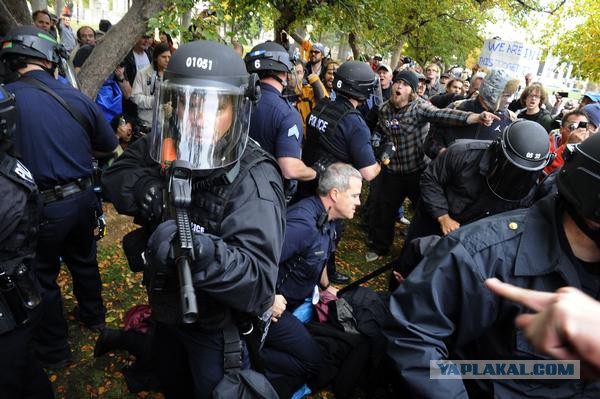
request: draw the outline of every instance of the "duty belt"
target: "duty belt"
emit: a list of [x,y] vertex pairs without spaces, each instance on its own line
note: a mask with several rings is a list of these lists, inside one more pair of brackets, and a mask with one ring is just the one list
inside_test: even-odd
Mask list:
[[50,189],[40,191],[42,197],[45,204],[61,200],[67,197],[77,193],[83,191],[92,186],[92,179],[89,177],[85,178],[80,178],[75,181],[61,185],[57,185]]

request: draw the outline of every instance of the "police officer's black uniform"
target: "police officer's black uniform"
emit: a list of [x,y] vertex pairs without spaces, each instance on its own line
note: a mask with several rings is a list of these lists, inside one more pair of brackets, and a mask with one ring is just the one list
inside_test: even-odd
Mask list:
[[[136,216],[140,220],[144,217],[157,218],[161,208],[146,203],[163,201],[155,189],[163,185],[160,164],[172,148],[178,158],[189,161],[194,171],[190,211],[196,258],[190,265],[198,306],[198,322],[183,325],[180,318],[177,278],[170,278],[163,295],[154,290],[156,270],[176,274],[167,253],[176,230],[173,221],[161,223],[151,236],[145,256],[149,263],[145,272],[153,314],[158,322],[156,338],[162,386],[169,397],[209,397],[224,373],[223,331],[243,315],[260,315],[272,306],[284,227],[284,204],[282,180],[275,161],[251,139],[246,145],[250,106],[249,101],[256,100],[257,77],[247,74],[243,62],[233,50],[217,43],[198,41],[181,46],[172,58],[161,86],[161,97],[158,102],[157,133],[136,141],[103,175],[103,187],[119,212]],[[220,129],[203,130],[202,120],[220,120],[223,114],[229,115],[229,103],[238,104],[225,131],[205,139],[203,135]],[[203,107],[204,113],[186,112],[191,107]],[[195,56],[200,68],[185,61]],[[180,382],[183,376],[190,376],[191,385]],[[215,115],[206,115],[209,109],[215,109]],[[148,214],[143,208],[155,210]]]
[[[545,130],[533,122],[527,121],[517,121],[507,127],[500,138],[494,142],[487,140],[458,140],[430,164],[421,176],[420,184],[421,194],[421,201],[406,238],[407,242],[417,238],[429,235],[444,235],[437,220],[439,216],[448,215],[462,226],[488,216],[531,205],[536,193],[536,180],[541,176],[543,169],[552,159]],[[412,270],[404,269],[402,273],[405,277]],[[531,159],[527,160],[527,154],[531,154]],[[405,255],[403,250],[401,258]]]
[[0,277],[0,397],[8,399],[36,398],[53,398],[51,386],[41,366],[33,355],[32,341],[34,328],[41,309],[39,305],[39,287],[32,271],[32,262],[34,258],[40,211],[39,194],[31,174],[22,163],[8,153],[12,145],[9,141],[15,129],[16,112],[13,97],[0,85],[0,199]]
[[[101,296],[101,283],[96,256],[94,229],[96,225],[95,212],[98,206],[97,198],[92,189],[92,149],[106,153],[112,152],[118,143],[112,130],[94,103],[79,91],[54,79],[52,72],[61,59],[61,46],[37,28],[24,26],[13,29],[4,39],[0,55],[12,70],[20,70],[27,66],[37,65],[41,69],[28,71],[17,81],[5,87],[15,95],[18,115],[15,147],[38,185],[44,205],[36,257],[36,272],[45,295],[43,316],[36,335],[36,350],[40,360],[49,367],[66,366],[71,357],[67,336],[67,324],[64,318],[60,289],[56,282],[62,258],[71,272],[74,292],[78,302],[76,317],[90,328],[97,329],[104,327],[105,308]],[[52,68],[44,67],[43,61],[51,62]],[[62,99],[67,106],[62,105],[57,98]]]
[[488,397],[591,398],[600,395],[599,382],[580,380],[528,380],[518,379],[442,380],[430,378],[430,361],[442,359],[474,359],[543,360],[548,358],[532,347],[525,336],[514,324],[514,315],[530,312],[525,307],[494,295],[484,284],[485,279],[494,277],[511,284],[535,290],[551,292],[565,286],[575,287],[598,299],[600,292],[598,265],[585,262],[574,255],[563,228],[563,215],[568,212],[581,230],[598,245],[600,234],[583,221],[588,219],[598,224],[600,215],[597,198],[600,192],[600,136],[593,136],[573,151],[572,161],[567,160],[558,179],[559,196],[547,196],[528,209],[521,209],[489,217],[463,227],[444,238],[432,249],[409,277],[393,294],[390,306],[395,321],[387,333],[390,343],[388,352],[413,395],[432,398],[461,397]]

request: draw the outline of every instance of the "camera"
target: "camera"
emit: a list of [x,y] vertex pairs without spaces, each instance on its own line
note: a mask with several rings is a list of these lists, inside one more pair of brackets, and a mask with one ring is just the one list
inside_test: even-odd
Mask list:
[[401,62],[404,64],[409,64],[413,63],[413,59],[409,56],[406,56],[401,58]]

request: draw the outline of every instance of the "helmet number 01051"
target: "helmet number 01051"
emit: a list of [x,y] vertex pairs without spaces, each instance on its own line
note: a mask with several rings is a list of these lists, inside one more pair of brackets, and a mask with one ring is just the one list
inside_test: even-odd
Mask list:
[[213,60],[200,57],[187,57],[186,62],[186,67],[191,68],[189,67],[193,67],[208,70],[212,70]]

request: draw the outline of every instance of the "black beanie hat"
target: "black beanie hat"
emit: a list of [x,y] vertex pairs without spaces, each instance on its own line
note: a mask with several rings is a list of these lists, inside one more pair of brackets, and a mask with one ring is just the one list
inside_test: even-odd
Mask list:
[[394,75],[393,80],[394,83],[400,80],[404,81],[407,84],[412,88],[413,93],[416,93],[417,91],[418,84],[419,80],[417,75],[415,72],[407,70],[402,70],[404,71],[400,71]]

